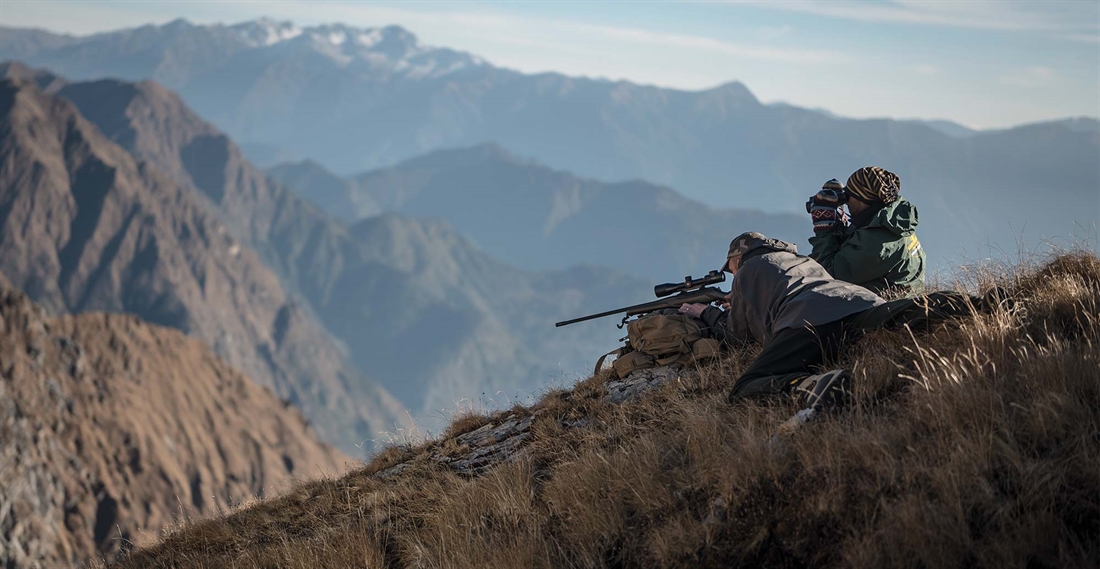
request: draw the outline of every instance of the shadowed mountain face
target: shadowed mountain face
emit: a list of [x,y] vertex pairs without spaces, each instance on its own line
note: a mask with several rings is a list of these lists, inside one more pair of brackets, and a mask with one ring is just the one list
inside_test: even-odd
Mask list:
[[209,199],[231,233],[256,251],[265,264],[280,276],[284,287],[312,298],[322,294],[334,272],[340,270],[340,257],[353,257],[358,246],[343,227],[318,208],[275,183],[246,160],[235,143],[188,108],[177,95],[154,82],[129,83],[118,79],[69,84],[58,93],[71,101],[112,140],[136,156],[148,161],[186,187],[195,189]]
[[711,208],[682,196],[670,189],[639,181],[609,184],[582,178],[516,157],[494,144],[436,152],[387,168],[342,180],[311,162],[285,164],[268,170],[269,174],[309,199],[328,204],[334,215],[366,217],[381,209],[413,216],[444,218],[490,254],[506,263],[532,270],[560,269],[580,262],[606,266],[655,280],[675,280],[687,274],[699,275],[715,268],[725,256],[729,237],[752,229],[793,242],[805,241],[808,223],[801,217],[788,214],[771,214],[750,210],[723,210]]
[[528,75],[494,67],[468,54],[423,46],[401,28],[359,29],[342,26],[303,28],[263,20],[232,26],[198,26],[182,21],[80,38],[44,38],[24,30],[4,30],[3,53],[82,79],[108,75],[131,79],[153,78],[180,92],[187,102],[232,136],[267,154],[311,158],[342,174],[390,165],[434,149],[492,142],[556,168],[603,180],[644,179],[676,188],[685,195],[710,205],[800,213],[805,199],[831,177],[843,179],[857,168],[874,163],[901,175],[904,193],[918,203],[924,217],[935,216],[953,232],[942,238],[953,259],[962,247],[972,256],[980,243],[1008,249],[1036,244],[1040,238],[1092,232],[1100,214],[1100,176],[1096,164],[1100,141],[1095,127],[1077,128],[1062,121],[995,132],[969,133],[946,124],[887,120],[850,120],[792,106],[761,104],[742,84],[732,83],[705,91],[691,92],[552,74]]
[[301,413],[220,360],[196,339],[185,337],[177,331],[150,325],[131,315],[91,313],[51,318],[0,276],[0,442],[0,563],[7,567],[60,567],[104,557],[109,560],[136,544],[149,544],[181,516],[213,515],[243,501],[286,488],[294,477],[338,473],[349,459],[317,440]]
[[[507,401],[557,383],[567,382],[593,362],[602,346],[614,346],[618,331],[609,322],[554,329],[553,321],[651,299],[647,283],[611,271],[585,267],[547,273],[524,272],[492,260],[443,222],[414,220],[392,215],[366,220],[349,228],[270,179],[244,159],[234,143],[187,108],[175,95],[153,82],[130,83],[106,80],[70,84],[60,92],[100,127],[109,138],[210,198],[230,231],[255,249],[266,264],[279,274],[285,288],[298,292],[327,328],[348,347],[351,360],[381,382],[420,418],[431,417],[441,409],[453,410],[460,399]],[[370,199],[332,192],[343,199]],[[330,175],[330,181],[341,185],[343,180]]]
[[[209,344],[220,357],[302,408],[325,438],[347,449],[392,427],[401,410],[395,401],[347,364],[339,346],[304,307],[289,299],[277,279],[252,252],[235,240],[198,194],[180,184],[145,160],[136,159],[108,139],[69,102],[47,94],[31,83],[7,79],[0,83],[0,270],[33,299],[52,312],[112,311],[134,313],[153,323],[179,329]],[[102,119],[118,100],[108,99],[97,118]]]

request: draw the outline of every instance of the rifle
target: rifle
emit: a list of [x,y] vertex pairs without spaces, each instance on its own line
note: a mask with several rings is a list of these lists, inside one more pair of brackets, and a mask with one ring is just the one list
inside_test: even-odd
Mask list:
[[704,278],[696,279],[688,275],[682,283],[667,283],[656,285],[653,290],[657,300],[556,323],[554,326],[558,327],[626,312],[618,327],[622,329],[630,317],[665,309],[678,308],[683,304],[699,303],[708,304],[726,300],[727,293],[715,288],[707,286],[725,281],[725,274],[716,270],[711,270]]

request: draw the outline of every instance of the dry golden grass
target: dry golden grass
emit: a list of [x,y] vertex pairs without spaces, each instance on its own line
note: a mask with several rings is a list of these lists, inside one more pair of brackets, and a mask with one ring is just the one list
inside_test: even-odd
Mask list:
[[538,411],[526,452],[479,477],[463,477],[429,460],[413,460],[401,475],[380,481],[371,474],[412,458],[462,451],[454,436],[485,424],[490,418],[464,417],[440,440],[384,452],[365,468],[339,479],[308,483],[282,497],[174,530],[158,545],[137,551],[118,567],[618,567],[1097,567],[1100,559],[1100,261],[1089,254],[1065,255],[1040,268],[1001,275],[995,280],[1011,292],[1016,303],[915,336],[906,330],[874,332],[846,353],[841,364],[855,371],[856,403],[803,428],[778,447],[768,443],[778,425],[796,410],[789,401],[727,403],[726,392],[755,354],[738,352],[684,380],[668,384],[639,400],[615,406],[602,399],[603,375],[581,382],[573,390],[552,392],[524,414]]

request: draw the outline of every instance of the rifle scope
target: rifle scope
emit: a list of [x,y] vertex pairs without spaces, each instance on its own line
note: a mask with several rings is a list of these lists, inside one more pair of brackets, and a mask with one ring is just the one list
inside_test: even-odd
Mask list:
[[665,297],[680,292],[695,289],[725,281],[725,273],[715,270],[711,270],[706,276],[699,279],[695,279],[691,276],[686,276],[684,282],[680,283],[665,283],[654,286],[654,294],[659,298]]

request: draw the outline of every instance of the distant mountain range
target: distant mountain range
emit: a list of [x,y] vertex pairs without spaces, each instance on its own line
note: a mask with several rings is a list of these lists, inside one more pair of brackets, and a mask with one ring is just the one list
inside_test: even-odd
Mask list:
[[[356,444],[393,429],[401,420],[401,405],[348,363],[341,347],[302,303],[296,302],[255,254],[233,237],[203,198],[148,161],[134,157],[86,119],[70,101],[48,93],[24,79],[28,71],[7,65],[0,74],[13,78],[0,81],[0,271],[38,303],[56,313],[94,311],[129,312],[155,324],[176,328],[204,341],[223,359],[302,408],[325,438],[354,453]],[[98,106],[90,112],[97,119],[124,124],[128,101],[120,97],[92,98]],[[52,79],[48,83],[76,97],[86,87]]]
[[979,133],[941,122],[845,119],[788,105],[763,105],[739,82],[695,93],[556,74],[528,75],[493,66],[470,54],[421,45],[412,34],[398,27],[362,29],[345,26],[298,27],[265,19],[241,24],[199,26],[180,20],[161,26],[150,26],[77,38],[9,28],[0,33],[0,53],[80,79],[114,76],[131,80],[152,78],[179,92],[191,106],[236,139],[270,158],[312,159],[340,175],[388,166],[431,150],[493,142],[552,167],[603,181],[642,179],[671,187],[707,205],[799,213],[805,200],[828,178],[842,178],[868,163],[885,167],[901,175],[904,193],[918,203],[925,218],[934,217],[952,232],[942,236],[955,259],[960,248],[972,256],[980,243],[1009,250],[1035,245],[1042,238],[1094,232],[1100,213],[1099,136],[1096,119],[1082,118]]
[[288,489],[292,481],[307,476],[333,475],[343,470],[348,457],[319,442],[300,412],[214,356],[208,348],[174,330],[150,325],[131,315],[94,313],[50,317],[0,275],[0,504],[0,563],[7,567],[79,567],[98,559],[113,561],[136,545],[148,545],[167,526],[195,516],[213,516],[245,501]]
[[809,223],[801,216],[765,213],[746,209],[715,209],[684,197],[669,188],[642,181],[607,183],[578,177],[514,155],[495,144],[438,151],[382,169],[342,179],[311,160],[269,168],[267,173],[304,197],[326,208],[332,215],[351,220],[365,218],[386,211],[421,218],[444,218],[493,257],[512,265],[531,270],[563,269],[579,262],[610,267],[658,282],[701,274],[717,267],[733,234],[751,229],[794,242],[805,242]]

